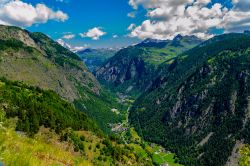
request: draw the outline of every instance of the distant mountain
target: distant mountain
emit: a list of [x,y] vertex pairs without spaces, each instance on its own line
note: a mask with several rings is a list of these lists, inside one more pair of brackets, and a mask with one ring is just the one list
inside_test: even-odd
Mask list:
[[94,49],[89,48],[78,52],[77,53],[80,57],[85,63],[89,70],[93,72],[98,68],[105,62],[110,58],[115,55],[115,53],[119,50],[117,49],[108,49],[110,48]]
[[250,30],[245,30],[244,33],[246,34],[250,34]]
[[116,55],[111,58],[98,69],[95,74],[99,81],[109,87],[113,87],[114,90],[123,91],[132,94],[138,94],[150,87],[158,67],[162,62],[172,63],[177,56],[179,54],[201,43],[203,41],[193,36],[184,36],[178,35],[175,39],[171,40],[158,40],[148,39],[136,45],[125,48],[116,53]]
[[147,38],[149,39],[146,39],[140,43],[135,46],[146,47],[151,47],[162,48],[166,47],[166,45],[170,42],[172,41],[170,40],[161,40],[153,39]]
[[191,166],[193,165],[212,166],[233,165],[237,165],[239,153],[239,149],[243,143],[250,144],[250,117],[249,112],[250,80],[250,56],[249,52],[250,48],[250,36],[247,34],[233,34],[217,36],[181,54],[170,64],[164,63],[159,67],[156,78],[148,90],[139,97],[134,104],[129,117],[130,121],[144,139],[162,144],[170,150],[176,152],[179,157],[182,164]]

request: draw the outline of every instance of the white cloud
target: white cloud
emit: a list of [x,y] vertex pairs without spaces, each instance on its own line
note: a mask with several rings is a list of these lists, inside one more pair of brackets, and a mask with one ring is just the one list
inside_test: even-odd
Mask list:
[[244,11],[250,11],[250,1],[248,0],[233,0],[234,5],[235,3],[235,7],[237,10]]
[[190,4],[195,1],[193,0],[129,0],[129,4],[135,9],[137,9],[139,5],[141,5],[145,8],[148,9],[152,8],[165,7],[171,6],[172,7],[177,7],[181,5],[185,5]]
[[28,27],[34,24],[45,23],[49,20],[53,20],[65,22],[68,18],[68,15],[63,12],[59,10],[55,11],[50,8],[49,8],[44,4],[38,4],[35,6],[32,5],[24,2],[20,0],[1,0],[0,3],[0,23],[10,25],[14,25],[24,27]]
[[232,0],[232,3],[235,4],[239,2],[239,0]]
[[137,27],[136,26],[133,22],[132,25],[131,23],[127,29],[128,30],[130,31],[135,29],[133,28]]
[[72,39],[76,36],[73,34],[67,34],[62,37],[64,39]]
[[131,12],[126,15],[131,18],[135,18],[136,16],[136,12]]
[[59,39],[55,41],[57,41],[57,43],[58,43],[62,46],[68,49],[72,48],[71,47],[71,45],[67,44],[63,39]]
[[93,28],[88,30],[88,32],[84,33],[80,33],[80,35],[82,38],[87,37],[92,39],[93,40],[99,40],[100,38],[101,37],[105,35],[107,33],[103,31],[102,31],[100,27],[95,27]]
[[127,29],[131,30],[130,36],[139,38],[143,39],[147,38],[164,39],[170,39],[178,34],[187,35],[195,35],[204,38],[208,38],[214,35],[208,33],[211,28],[223,28],[226,32],[237,31],[242,30],[244,26],[244,28],[250,28],[250,0],[232,0],[233,8],[228,8],[218,2],[212,5],[208,5],[212,0],[148,0],[129,0],[129,4],[135,9],[136,9],[140,6],[144,7],[147,11],[147,19],[140,25],[136,27],[132,26]]
[[195,3],[195,4],[200,5],[206,5],[212,2],[210,1],[212,0],[197,0]]
[[76,46],[71,48],[70,50],[75,53],[79,51],[81,51],[89,47],[89,45],[85,45],[83,46]]
[[82,46],[73,46],[67,43],[62,39],[58,39],[57,42],[62,46],[68,49],[73,52],[77,52],[85,49],[89,47],[89,45],[85,44]]
[[112,37],[114,38],[118,38],[118,35],[113,35]]
[[57,2],[64,3],[69,3],[71,1],[69,0],[56,0]]

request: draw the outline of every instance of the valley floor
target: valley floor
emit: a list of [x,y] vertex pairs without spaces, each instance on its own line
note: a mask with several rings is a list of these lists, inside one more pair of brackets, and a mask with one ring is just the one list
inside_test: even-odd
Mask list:
[[127,107],[127,109],[125,118],[121,123],[115,124],[111,124],[110,126],[112,127],[111,130],[122,138],[123,142],[127,145],[132,147],[141,155],[146,157],[150,157],[155,165],[159,166],[163,165],[172,166],[181,166],[181,164],[176,163],[176,159],[177,159],[175,154],[168,151],[164,148],[161,146],[154,143],[147,142],[142,139],[137,133],[134,128],[129,125],[128,118],[129,112],[134,100],[129,96],[119,94],[118,96],[121,98],[117,99]]

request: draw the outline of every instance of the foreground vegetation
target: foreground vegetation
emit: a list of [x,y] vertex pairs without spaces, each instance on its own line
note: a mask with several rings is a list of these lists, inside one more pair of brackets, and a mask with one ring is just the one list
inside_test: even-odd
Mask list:
[[3,164],[10,165],[97,165],[152,165],[152,159],[148,156],[141,155],[139,151],[135,150],[133,146],[125,145],[119,137],[113,136],[107,137],[98,129],[97,125],[82,112],[74,108],[74,106],[61,98],[55,93],[51,91],[45,91],[38,88],[28,86],[19,82],[12,82],[2,78],[0,82],[0,157]]
[[[85,159],[78,155],[73,153],[62,147],[67,145],[64,143],[60,143],[55,140],[55,141],[51,142],[47,142],[41,138],[36,136],[36,139],[32,138],[29,138],[23,134],[16,132],[14,128],[9,127],[10,123],[14,123],[9,121],[1,122],[3,123],[0,130],[0,159],[3,164],[10,165],[26,166],[27,165],[41,166],[48,165],[83,165],[81,166],[89,165],[93,165]],[[56,141],[57,144],[52,144]]]
[[11,82],[4,79],[0,79],[0,105],[2,109],[6,112],[6,117],[11,118],[18,117],[17,126],[17,130],[26,132],[31,136],[38,132],[40,126],[44,126],[53,129],[58,133],[65,129],[70,127],[74,130],[88,130],[96,132],[101,133],[95,123],[88,118],[84,113],[77,110],[69,103],[62,99],[55,93],[51,91],[45,91],[38,88],[30,87],[23,84],[19,82]]

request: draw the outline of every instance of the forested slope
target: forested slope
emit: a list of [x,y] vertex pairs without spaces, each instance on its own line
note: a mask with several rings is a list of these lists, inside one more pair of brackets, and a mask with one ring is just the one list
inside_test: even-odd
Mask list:
[[130,120],[144,139],[159,143],[177,153],[181,163],[188,165],[224,165],[227,161],[235,145],[237,140],[249,143],[249,130],[250,126],[249,115],[249,90],[250,45],[250,36],[246,34],[225,34],[209,40],[179,56],[171,65],[167,64],[160,67],[158,77],[148,91],[139,97],[135,103],[130,115]]

